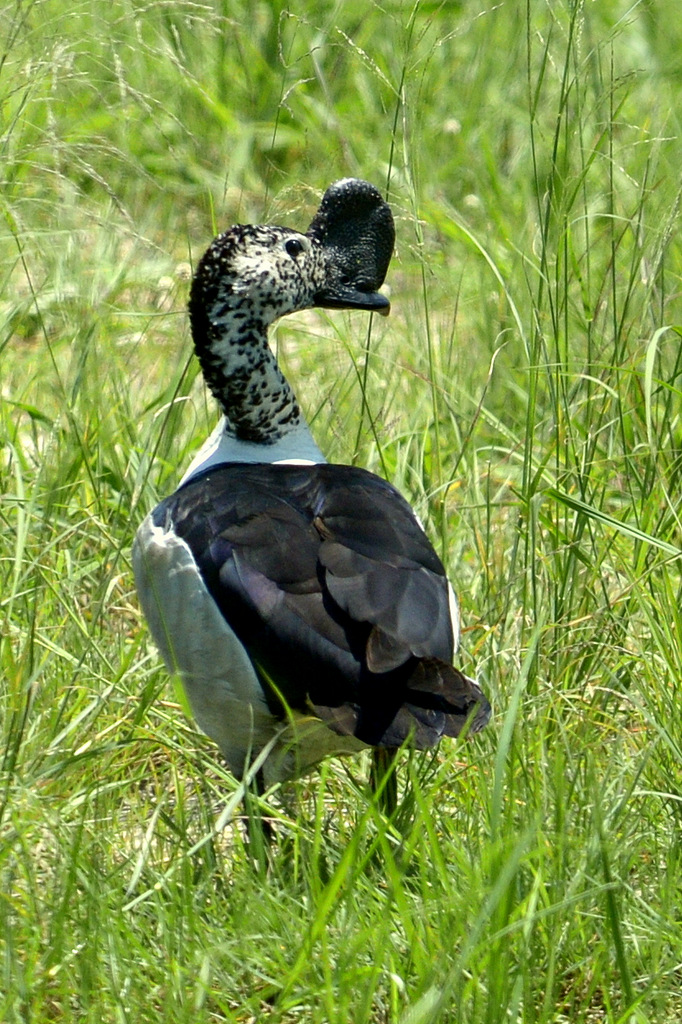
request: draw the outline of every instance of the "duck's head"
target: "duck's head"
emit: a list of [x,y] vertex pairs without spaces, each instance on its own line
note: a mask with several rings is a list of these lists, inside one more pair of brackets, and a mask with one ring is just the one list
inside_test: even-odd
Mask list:
[[193,280],[190,298],[190,313],[194,331],[215,329],[227,318],[243,317],[244,325],[263,326],[288,313],[313,307],[368,310],[386,314],[390,308],[389,300],[378,291],[385,277],[392,253],[395,234],[391,209],[373,185],[358,179],[343,179],[329,187],[307,232],[303,233],[285,227],[265,225],[236,225],[217,237],[201,259]]

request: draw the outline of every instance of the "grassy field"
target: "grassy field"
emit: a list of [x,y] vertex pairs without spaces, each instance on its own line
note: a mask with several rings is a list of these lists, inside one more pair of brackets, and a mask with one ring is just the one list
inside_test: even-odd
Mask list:
[[[677,0],[366,2],[206,0],[9,0],[0,12],[1,197],[0,616],[0,1018],[3,1022],[415,1024],[675,1024],[682,1019],[682,348],[682,247],[680,240],[682,37]],[[388,320],[314,312],[282,322],[275,337],[281,360],[330,459],[366,466],[392,479],[414,503],[449,570],[463,606],[463,667],[478,674],[495,707],[486,733],[465,744],[444,743],[435,756],[402,755],[400,818],[388,828],[368,798],[366,760],[331,763],[268,800],[280,838],[268,874],[250,864],[238,822],[240,791],[183,711],[141,619],[131,578],[130,547],[138,521],[169,490],[216,417],[193,362],[185,308],[191,267],[216,231],[240,219],[307,225],[325,186],[342,175],[361,175],[386,190],[396,216],[399,243],[389,276],[394,311]]]

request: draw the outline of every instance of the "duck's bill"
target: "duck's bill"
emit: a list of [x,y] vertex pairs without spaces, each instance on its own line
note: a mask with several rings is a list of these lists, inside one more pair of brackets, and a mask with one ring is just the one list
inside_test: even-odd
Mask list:
[[327,263],[327,283],[317,297],[315,305],[325,308],[361,309],[386,315],[390,312],[390,301],[378,291],[384,281],[393,250],[395,231],[391,209],[374,186],[360,179],[343,179],[329,186],[307,232],[313,243],[321,247]]
[[334,309],[353,309],[364,310],[377,313],[384,316],[388,316],[390,312],[390,301],[386,296],[378,292],[365,292],[349,287],[338,286],[333,289],[324,290],[318,293],[315,297],[314,303],[316,307]]

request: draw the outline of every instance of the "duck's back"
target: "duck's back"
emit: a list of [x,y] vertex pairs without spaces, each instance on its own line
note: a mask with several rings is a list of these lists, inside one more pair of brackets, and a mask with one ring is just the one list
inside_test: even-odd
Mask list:
[[[160,590],[159,560],[167,560],[168,589],[177,590],[178,577],[188,573],[187,590],[203,594],[222,618],[219,631],[231,662],[226,681],[236,703],[253,705],[252,745],[259,746],[271,733],[268,717],[284,721],[289,710],[317,717],[337,736],[353,737],[362,744],[396,747],[410,736],[417,746],[431,746],[443,735],[456,735],[481,695],[477,687],[450,666],[457,631],[456,608],[442,565],[407,502],[390,484],[360,468],[323,464],[308,466],[228,463],[195,477],[155,509],[141,531],[136,560],[139,576],[153,575]],[[156,623],[144,607],[166,660],[181,672],[200,725],[217,738],[197,711],[191,690],[215,686],[215,616],[206,628],[188,630],[182,603],[174,613],[175,622]],[[185,647],[188,633],[194,638],[190,650]],[[206,650],[197,641],[200,634],[206,638]],[[140,591],[144,605],[146,588],[142,580]],[[194,598],[188,598],[194,616]]]

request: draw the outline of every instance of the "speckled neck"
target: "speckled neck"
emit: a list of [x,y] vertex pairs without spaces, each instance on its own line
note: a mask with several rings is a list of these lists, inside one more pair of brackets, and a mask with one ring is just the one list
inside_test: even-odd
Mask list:
[[198,330],[192,317],[196,351],[206,383],[218,401],[226,418],[226,431],[241,441],[265,444],[273,443],[285,433],[297,427],[301,421],[300,409],[293,393],[268,346],[268,324],[245,315],[239,310],[229,310],[219,317],[204,317],[204,331]]
[[[302,424],[302,416],[297,402],[268,345],[268,328],[279,316],[311,304],[307,291],[317,282],[306,280],[302,295],[301,272],[294,273],[292,257],[282,258],[278,248],[283,229],[265,227],[235,226],[214,241],[200,262],[192,284],[189,308],[194,344],[206,383],[218,401],[226,417],[225,430],[239,440],[256,444],[271,445]],[[275,256],[280,262],[273,266]]]
[[372,185],[355,179],[345,179],[329,187],[318,212],[306,234],[275,225],[236,225],[214,239],[198,265],[191,286],[189,308],[194,344],[207,385],[217,399],[225,416],[225,435],[243,444],[268,447],[294,439],[303,444],[306,426],[294,396],[268,346],[268,328],[278,317],[312,307],[388,312],[389,301],[377,291],[383,281],[392,250],[394,231],[390,209]]

